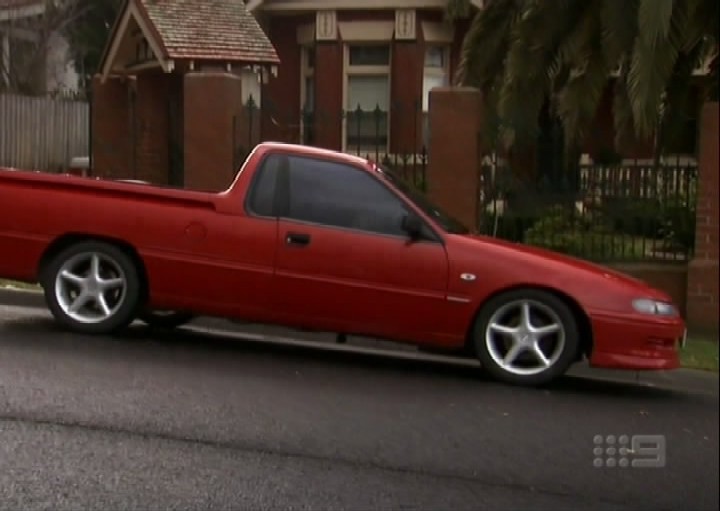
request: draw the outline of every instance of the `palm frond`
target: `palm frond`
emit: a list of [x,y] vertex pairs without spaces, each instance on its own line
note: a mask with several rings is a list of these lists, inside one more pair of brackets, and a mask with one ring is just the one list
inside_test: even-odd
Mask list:
[[551,3],[540,0],[527,1],[521,20],[515,26],[506,63],[506,79],[500,99],[499,112],[504,121],[513,128],[519,140],[533,140],[538,132],[538,117],[542,107],[552,89],[553,73],[548,73],[549,68],[561,69],[556,57],[560,47],[577,26],[592,2],[585,0],[565,0]]
[[628,139],[632,132],[634,127],[632,106],[627,85],[630,66],[630,56],[626,56],[621,62],[619,75],[614,84],[613,103],[612,109],[615,137],[614,144],[617,151],[622,151],[623,146]]
[[611,69],[603,54],[602,24],[600,8],[602,1],[596,0],[594,8],[590,8],[576,31],[566,41],[575,41],[565,48],[566,54],[564,58],[572,65],[568,80],[560,91],[557,100],[557,110],[564,127],[566,150],[571,150],[584,139],[587,129],[595,118],[598,107],[608,83],[608,75]]
[[661,120],[658,132],[659,152],[664,152],[671,143],[675,141],[686,121],[691,118],[690,112],[697,106],[692,104],[691,97],[693,70],[703,62],[704,56],[703,44],[699,43],[686,54],[681,54],[676,63],[666,89],[661,108]]
[[601,10],[603,53],[608,64],[614,68],[619,65],[623,58],[631,49],[638,34],[638,12],[640,0],[612,0],[602,2]]
[[703,91],[703,99],[713,100],[717,101],[718,97],[718,45],[720,41],[719,29],[720,7],[718,0],[694,0],[696,7],[690,14],[690,19],[683,49],[687,52],[697,44],[701,42],[703,49],[702,64],[708,65],[710,74],[702,79]]
[[687,0],[640,0],[638,11],[638,22],[641,29],[639,33],[640,38],[648,47],[653,48],[661,41],[669,37],[675,6]]
[[518,12],[522,4],[522,0],[495,0],[488,3],[486,8],[476,14],[464,39],[461,51],[460,59],[453,82],[457,84],[473,86],[483,89],[489,86],[502,69],[503,63],[508,50],[509,35]]
[[641,29],[634,45],[630,70],[628,76],[628,90],[632,106],[635,129],[639,137],[648,137],[653,135],[658,125],[660,102],[667,83],[673,71],[679,52],[680,42],[677,34],[682,32],[687,24],[687,2],[680,0],[640,0],[638,16]]

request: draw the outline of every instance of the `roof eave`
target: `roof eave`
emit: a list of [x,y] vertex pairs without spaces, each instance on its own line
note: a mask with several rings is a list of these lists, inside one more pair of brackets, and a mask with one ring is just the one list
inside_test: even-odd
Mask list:
[[[246,5],[246,9],[252,13],[257,11],[270,12],[280,12],[295,11],[299,12],[331,9],[332,10],[347,10],[406,9],[445,9],[447,0],[337,0],[333,1],[311,0],[279,0],[275,2],[270,2],[263,0],[249,0]],[[483,9],[485,0],[470,0],[471,5],[478,9]]]
[[178,53],[172,55],[172,60],[177,63],[188,63],[192,62],[197,63],[225,63],[240,66],[275,66],[281,63],[279,57],[255,59],[233,58],[222,56],[187,55],[187,54]]
[[146,38],[163,71],[170,74],[174,69],[174,61],[169,55],[163,41],[149,17],[142,6],[141,3],[133,0],[125,0],[123,6],[116,19],[105,47],[101,61],[100,68],[100,77],[101,83],[105,82],[107,78],[111,73],[111,65],[116,52],[122,39],[117,37],[121,30],[123,34],[126,29],[131,17],[135,17],[136,21]]

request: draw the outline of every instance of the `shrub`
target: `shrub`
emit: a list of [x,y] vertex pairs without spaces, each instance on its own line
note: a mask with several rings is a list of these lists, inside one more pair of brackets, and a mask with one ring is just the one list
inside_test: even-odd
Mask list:
[[634,238],[623,237],[621,233],[614,232],[597,212],[586,215],[576,214],[571,208],[561,205],[554,205],[546,214],[542,216],[529,228],[525,232],[524,243],[586,259],[594,259],[633,258],[642,255],[642,247],[638,247]]

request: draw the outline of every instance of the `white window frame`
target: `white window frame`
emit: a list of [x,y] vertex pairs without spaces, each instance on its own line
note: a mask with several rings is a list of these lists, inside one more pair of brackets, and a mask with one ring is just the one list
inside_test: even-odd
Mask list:
[[[342,99],[343,109],[347,111],[350,77],[355,76],[386,76],[388,84],[387,91],[387,132],[386,136],[387,144],[384,149],[382,146],[372,147],[373,157],[376,150],[379,155],[384,155],[388,153],[391,142],[390,137],[391,131],[390,127],[392,122],[390,108],[391,103],[392,79],[391,71],[392,67],[392,40],[383,41],[348,41],[344,44],[343,67],[343,90]],[[354,65],[350,66],[350,48],[358,46],[384,46],[388,48],[388,61],[387,65],[368,66]],[[348,129],[346,116],[343,116],[342,125],[342,151],[348,151]],[[351,152],[356,152],[358,148],[352,148]]]
[[[300,74],[300,142],[304,142],[305,138],[305,120],[304,116],[307,93],[307,87],[306,83],[308,78],[314,78],[315,74],[314,72],[315,64],[311,67],[310,62],[310,51],[315,51],[315,44],[313,40],[311,43],[301,45]],[[313,113],[315,110],[316,98],[314,98],[313,105]]]
[[[443,78],[444,87],[450,84],[450,63],[451,49],[449,44],[437,43],[430,43],[425,46],[423,54],[423,80],[422,89],[425,96],[425,86],[427,78]],[[426,96],[422,98],[422,133],[424,144],[429,145],[429,102],[430,90],[428,90]],[[443,52],[443,63],[441,67],[427,66],[425,65],[428,52],[432,49],[439,49]]]

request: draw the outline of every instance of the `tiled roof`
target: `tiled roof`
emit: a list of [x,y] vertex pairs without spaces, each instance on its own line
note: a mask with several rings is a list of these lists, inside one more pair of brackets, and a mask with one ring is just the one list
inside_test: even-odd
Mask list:
[[240,61],[251,63],[279,63],[279,59],[273,46],[252,14],[247,11],[243,0],[139,0],[138,5],[144,10],[160,36],[169,59],[225,60]]

